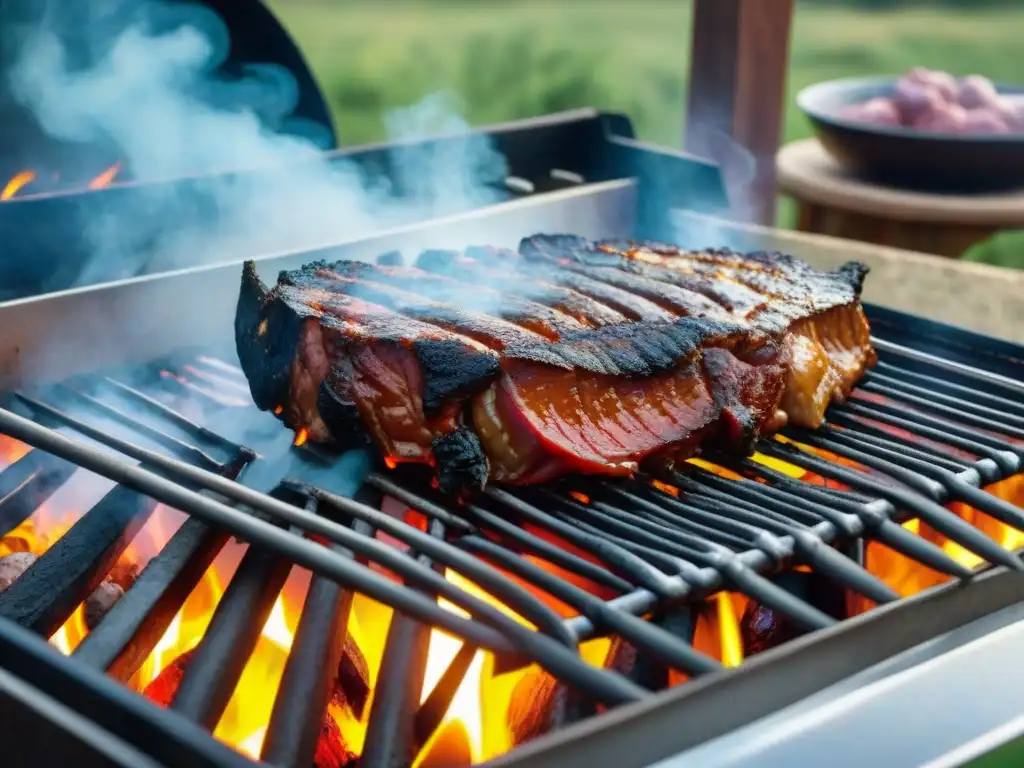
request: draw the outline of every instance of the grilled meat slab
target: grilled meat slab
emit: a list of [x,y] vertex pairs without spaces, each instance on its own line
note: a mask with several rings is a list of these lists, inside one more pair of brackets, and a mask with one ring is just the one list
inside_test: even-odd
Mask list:
[[590,243],[574,237],[540,236],[524,240],[519,253],[486,248],[423,252],[416,265],[318,262],[281,275],[272,290],[261,283],[252,263],[245,264],[235,326],[239,357],[258,407],[276,412],[290,428],[307,430],[310,439],[346,447],[372,440],[391,465],[403,462],[432,463],[444,490],[479,487],[489,480],[518,484],[537,483],[568,473],[629,474],[644,463],[678,461],[694,455],[704,443],[729,451],[749,451],[754,439],[790,421],[815,427],[830,399],[845,396],[873,356],[858,298],[863,267],[824,274],[788,257],[772,254],[740,255],[722,251],[693,254],[651,244]]
[[692,253],[664,244],[628,242],[590,242],[574,236],[536,236],[523,241],[520,250],[525,260],[555,264],[571,270],[586,269],[591,276],[616,276],[625,273],[705,296],[728,318],[780,336],[787,379],[781,407],[793,424],[814,428],[820,426],[830,401],[843,401],[876,357],[870,342],[870,329],[858,297],[868,268],[852,261],[835,272],[823,272],[785,254],[760,252],[742,255],[724,249]]

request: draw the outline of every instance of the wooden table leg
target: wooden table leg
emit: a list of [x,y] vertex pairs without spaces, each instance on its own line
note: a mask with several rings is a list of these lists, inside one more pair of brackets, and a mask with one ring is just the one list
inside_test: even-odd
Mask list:
[[734,218],[760,224],[773,224],[775,216],[775,158],[780,144],[793,0],[693,0],[691,64],[684,142],[688,152],[713,159],[721,165],[734,210]]

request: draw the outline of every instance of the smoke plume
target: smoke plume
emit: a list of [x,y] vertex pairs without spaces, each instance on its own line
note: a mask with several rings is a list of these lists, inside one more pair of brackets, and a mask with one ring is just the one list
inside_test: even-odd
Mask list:
[[[444,150],[425,151],[410,142],[430,135],[463,133],[467,128],[452,97],[435,95],[386,117],[389,139],[399,143],[390,156],[391,176],[368,176],[348,161],[323,159],[323,131],[290,118],[299,94],[292,74],[276,66],[249,66],[238,79],[217,74],[228,53],[228,30],[208,9],[189,5],[153,4],[142,17],[136,8],[131,22],[111,35],[109,25],[98,25],[95,35],[77,30],[72,44],[62,26],[44,22],[24,42],[8,78],[13,97],[31,111],[48,135],[68,143],[113,148],[136,181],[155,182],[203,175],[202,182],[149,184],[136,195],[124,196],[117,209],[82,223],[91,256],[72,280],[78,286],[136,274],[319,245],[430,216],[456,212],[498,200],[498,182],[505,177],[504,160],[482,136],[454,142]],[[109,0],[103,6],[124,6],[122,0]],[[229,173],[249,169],[267,169],[259,173]]]

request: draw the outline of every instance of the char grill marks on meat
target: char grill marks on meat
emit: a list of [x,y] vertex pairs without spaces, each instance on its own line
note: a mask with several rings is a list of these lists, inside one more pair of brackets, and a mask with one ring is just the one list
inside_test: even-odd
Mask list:
[[668,246],[588,242],[572,237],[540,236],[524,240],[519,252],[490,248],[423,252],[414,267],[350,262],[318,263],[281,275],[272,290],[261,284],[251,263],[245,265],[236,319],[238,352],[257,406],[277,412],[292,429],[306,428],[311,439],[346,446],[373,441],[391,464],[408,461],[433,464],[445,491],[479,486],[488,480],[535,484],[566,473],[628,474],[644,462],[685,460],[708,442],[730,451],[749,451],[754,438],[790,420],[814,426],[831,398],[844,396],[873,357],[858,297],[864,270],[853,267],[825,274],[787,257],[759,253],[749,258],[723,251],[690,254]]
[[781,408],[792,424],[815,428],[821,425],[829,402],[844,400],[876,357],[870,342],[870,329],[858,297],[868,268],[854,261],[833,272],[823,272],[785,254],[760,252],[742,255],[724,249],[694,252],[663,244],[632,242],[590,242],[574,236],[541,236],[525,239],[520,248],[526,259],[543,263],[573,262],[606,273],[628,272],[689,289],[713,301],[732,318],[780,337],[786,380]]

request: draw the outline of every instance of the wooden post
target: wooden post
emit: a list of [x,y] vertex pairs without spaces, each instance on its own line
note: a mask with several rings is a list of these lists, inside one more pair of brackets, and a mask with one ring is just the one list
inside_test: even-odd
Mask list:
[[693,0],[691,61],[684,142],[687,151],[713,160],[721,165],[733,207],[733,217],[738,220],[767,225],[775,222],[775,157],[781,137],[790,32],[794,0]]

